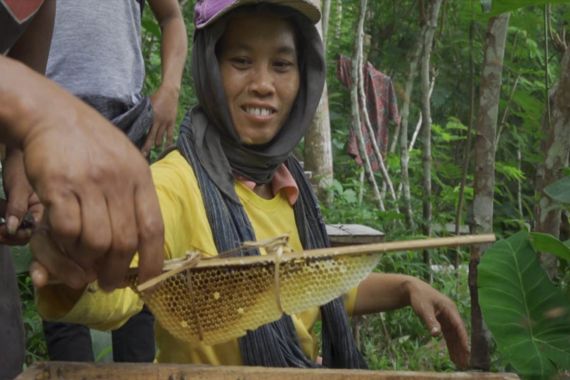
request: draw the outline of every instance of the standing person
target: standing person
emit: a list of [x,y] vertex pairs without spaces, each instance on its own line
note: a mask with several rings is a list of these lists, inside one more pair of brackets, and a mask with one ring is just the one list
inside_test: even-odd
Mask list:
[[[325,66],[321,39],[314,25],[321,18],[318,8],[306,0],[198,0],[195,9],[196,29],[192,54],[193,76],[199,104],[188,113],[180,132],[178,147],[151,167],[165,223],[165,258],[178,258],[191,249],[211,256],[238,247],[244,241],[264,240],[287,233],[293,251],[327,246],[329,242],[314,194],[292,152],[310,125],[320,98],[325,78]],[[432,335],[444,334],[453,361],[460,367],[466,367],[468,357],[467,334],[453,302],[421,280],[406,275],[371,273],[356,289],[326,305],[289,316],[249,332],[243,337],[213,346],[187,343],[157,325],[158,362],[203,363],[218,365],[248,365],[294,367],[316,367],[317,351],[313,325],[322,316],[323,366],[335,368],[362,368],[366,366],[351,336],[346,311],[354,315],[384,311],[410,305],[424,322]],[[84,321],[89,324],[110,328],[140,309],[137,298],[122,289],[109,294],[85,291],[74,292],[63,287],[47,286],[38,290],[38,308],[45,317]],[[245,255],[263,254],[254,248],[240,252]],[[58,255],[57,248],[53,246],[49,254]],[[56,301],[62,299],[69,301],[66,306]],[[37,257],[41,262],[51,257]]]
[[[149,98],[142,95],[145,75],[141,36],[141,22],[144,0],[101,1],[97,0],[58,0],[53,37],[46,74],[50,78],[93,107],[125,133],[146,157],[153,145],[161,146],[164,136],[171,145],[176,118],[179,93],[187,49],[186,29],[177,0],[149,0],[148,4],[161,28],[162,81],[156,92]],[[141,311],[120,328],[112,332],[113,358],[115,362],[151,362],[155,355],[153,317],[147,308]],[[87,326],[43,321],[43,325],[50,359],[60,361],[94,361],[90,332]]]
[[[7,145],[9,153],[3,164],[3,182],[8,202],[2,205],[2,214],[7,222],[0,227],[0,243],[23,244],[30,238],[31,230],[18,228],[29,210],[38,222],[43,210],[39,202],[45,207],[44,222],[38,235],[47,236],[66,252],[66,259],[54,258],[48,267],[35,263],[31,269],[32,279],[36,285],[44,284],[49,280],[48,271],[72,287],[80,287],[98,277],[103,288],[112,289],[122,281],[134,251],[141,250],[145,268],[140,279],[152,277],[160,271],[163,256],[155,254],[163,242],[163,224],[148,169],[138,153],[102,118],[95,112],[32,70],[44,73],[51,38],[55,6],[55,0],[35,0],[22,1],[2,0],[0,4],[0,143]],[[2,247],[0,251],[0,335],[5,340],[0,349],[0,379],[12,379],[21,371],[25,352],[20,302],[12,259],[8,250]],[[116,161],[119,156],[130,160],[128,166]],[[98,234],[92,234],[92,226],[97,226]]]

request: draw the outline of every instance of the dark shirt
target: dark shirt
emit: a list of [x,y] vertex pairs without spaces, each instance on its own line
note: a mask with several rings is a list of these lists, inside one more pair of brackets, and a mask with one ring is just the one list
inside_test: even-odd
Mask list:
[[40,7],[43,4],[44,0],[0,0],[0,54],[5,55],[15,43],[25,30],[29,23]]

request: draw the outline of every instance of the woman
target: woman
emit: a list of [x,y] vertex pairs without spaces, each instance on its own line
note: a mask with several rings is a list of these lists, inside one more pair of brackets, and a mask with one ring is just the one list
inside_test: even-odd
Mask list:
[[[291,153],[310,125],[322,92],[325,76],[322,42],[314,26],[320,17],[318,9],[309,2],[301,0],[261,1],[203,0],[197,2],[195,17],[196,27],[193,52],[193,73],[199,105],[189,112],[182,126],[177,150],[171,152],[152,167],[165,225],[165,250],[167,258],[175,258],[190,249],[196,249],[211,255],[234,248],[244,241],[261,240],[289,233],[291,246],[295,251],[326,246],[328,241],[318,206],[299,165]],[[315,308],[261,327],[242,338],[214,346],[188,345],[157,325],[158,361],[220,364],[304,367],[316,366],[317,352],[311,327],[321,314],[323,321],[322,352],[324,366],[362,369],[366,365],[356,348],[348,327],[346,310],[353,314],[371,313],[411,305],[435,336],[443,329],[453,361],[462,367],[466,365],[468,353],[466,331],[453,303],[428,285],[412,277],[402,275],[372,274],[355,289],[319,309]],[[100,327],[113,328],[140,306],[128,290],[105,296],[96,292],[85,292],[78,302],[69,302],[66,308],[54,308],[49,303],[55,295],[61,299],[62,292],[47,288],[40,292],[40,309],[47,317],[67,314],[66,319],[80,318],[86,323]],[[257,250],[249,250],[244,255],[260,254]]]

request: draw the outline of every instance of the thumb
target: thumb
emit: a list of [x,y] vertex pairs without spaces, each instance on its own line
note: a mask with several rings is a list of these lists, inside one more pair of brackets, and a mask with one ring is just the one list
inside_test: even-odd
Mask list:
[[29,271],[32,282],[35,288],[41,288],[48,284],[49,278],[49,274],[46,268],[39,262],[34,260],[29,267]]
[[436,317],[434,309],[432,305],[428,305],[424,304],[422,308],[418,312],[418,314],[423,321],[431,336],[435,337],[441,335],[441,326]]
[[5,217],[6,219],[6,226],[8,234],[13,235],[15,234],[28,208],[28,203],[29,193],[26,191],[19,191],[20,189],[15,188],[10,191],[7,201]]
[[441,327],[440,323],[435,320],[433,320],[433,322],[428,325],[428,328],[432,337],[436,337],[441,335]]

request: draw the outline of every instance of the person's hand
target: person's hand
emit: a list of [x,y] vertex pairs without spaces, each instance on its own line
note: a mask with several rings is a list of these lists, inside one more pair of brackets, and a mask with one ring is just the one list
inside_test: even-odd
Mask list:
[[34,257],[29,269],[30,276],[33,284],[36,288],[41,288],[47,285],[52,281],[65,284],[67,286],[74,289],[83,289],[88,283],[92,281],[93,277],[88,275],[86,271],[76,262],[69,257],[66,253],[62,251],[49,235],[48,229],[43,226],[37,226],[30,241],[30,246]]
[[33,226],[42,219],[43,211],[43,207],[28,181],[25,174],[22,150],[17,149],[8,149],[7,156],[3,164],[3,184],[5,192],[7,196],[7,201],[0,200],[0,214],[4,216],[5,223],[0,225],[0,243],[12,245],[22,245],[27,244],[31,236]]
[[134,253],[139,252],[139,281],[143,282],[159,274],[162,268],[164,229],[157,198],[147,162],[127,138],[94,110],[41,76],[14,65],[13,76],[19,80],[9,89],[26,89],[20,97],[16,91],[16,98],[27,100],[12,102],[17,107],[5,108],[4,131],[11,146],[20,146],[23,152],[25,172],[32,187],[45,208],[45,224],[41,229],[51,244],[33,244],[32,249],[35,259],[55,277],[65,281],[70,275],[70,266],[59,267],[52,258],[56,253],[76,264],[85,272],[84,281],[98,280],[102,288],[109,290],[121,285]]
[[443,334],[449,353],[451,360],[461,369],[467,368],[469,361],[469,353],[468,336],[462,320],[456,307],[453,301],[444,295],[440,293],[428,284],[418,280],[407,282],[406,286],[408,290],[410,304],[414,311],[422,320],[433,337],[439,336]]
[[174,129],[177,115],[178,97],[178,91],[164,85],[159,88],[156,93],[151,96],[150,99],[153,109],[153,124],[149,132],[145,142],[141,150],[144,156],[147,158],[153,146],[162,147],[164,140],[168,146],[173,143]]
[[[23,144],[24,160],[27,175],[39,198],[46,208],[47,224],[49,235],[61,252],[81,266],[86,273],[86,280],[91,281],[97,278],[104,289],[110,289],[121,285],[133,255],[138,250],[140,257],[139,281],[145,281],[161,272],[163,257],[163,226],[157,199],[147,163],[127,138],[93,110],[73,99],[68,99],[69,104],[61,105],[65,112],[48,115],[40,120]],[[48,271],[62,279],[70,273],[57,265],[49,265],[54,260],[44,261],[42,255],[51,249],[47,246],[34,249],[35,258],[47,267]]]

